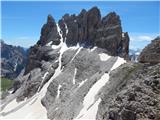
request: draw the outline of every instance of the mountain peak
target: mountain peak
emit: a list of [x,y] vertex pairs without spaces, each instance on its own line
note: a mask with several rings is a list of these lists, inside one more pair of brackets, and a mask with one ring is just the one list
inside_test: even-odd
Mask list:
[[91,8],[88,12],[96,12],[100,14],[100,11],[97,6],[95,6]]
[[51,14],[50,13],[47,17],[47,23],[51,24],[49,23],[55,23],[55,21]]
[[[57,26],[55,21],[53,17],[50,15],[48,15],[47,20],[47,24],[44,24],[41,30],[41,34],[40,39],[37,44],[40,45],[38,46],[44,46],[50,43],[52,44],[50,45],[58,45],[60,44],[60,40],[63,39],[63,43],[64,41],[68,47],[75,46],[78,44],[81,46],[85,48],[91,48],[95,46],[107,50],[108,55],[116,56],[120,56],[125,58],[126,59],[128,58],[129,38],[128,34],[123,37],[122,36],[122,30],[120,18],[115,12],[112,12],[107,15],[101,19],[101,15],[100,10],[96,7],[94,7],[87,11],[83,9],[80,13],[81,14],[77,15],[73,14],[74,15],[65,14],[59,21]],[[41,47],[40,48],[36,46],[32,48],[31,56],[35,56],[36,57],[32,57],[31,64],[28,65],[26,71],[30,71],[32,69],[36,67],[39,67],[40,65],[38,61],[43,60],[43,58],[44,57],[40,58],[39,57],[34,55],[40,52]],[[36,59],[39,58],[38,60]]]
[[103,24],[110,25],[121,25],[121,21],[119,15],[116,14],[116,12],[110,12],[109,14],[105,16],[102,20]]

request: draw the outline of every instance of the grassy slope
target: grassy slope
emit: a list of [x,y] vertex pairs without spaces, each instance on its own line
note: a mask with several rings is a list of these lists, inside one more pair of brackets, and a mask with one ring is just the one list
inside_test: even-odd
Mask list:
[[1,85],[0,90],[0,91],[4,91],[8,89],[13,85],[14,81],[6,78],[0,78]]

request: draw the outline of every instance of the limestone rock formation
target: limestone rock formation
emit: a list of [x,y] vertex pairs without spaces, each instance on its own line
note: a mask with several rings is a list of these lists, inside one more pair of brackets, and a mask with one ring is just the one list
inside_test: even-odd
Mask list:
[[[82,10],[80,14],[78,16],[74,15],[71,15],[71,16],[68,14],[64,15],[62,19],[59,22],[59,24],[62,30],[63,36],[63,37],[66,41],[66,44],[69,46],[73,46],[79,43],[83,46],[85,47],[89,47],[98,46],[98,47],[106,49],[110,55],[118,56],[116,55],[118,55],[128,59],[128,58],[129,38],[128,33],[122,33],[122,29],[121,24],[120,17],[114,12],[109,13],[108,15],[102,18],[101,17],[100,10],[96,7],[94,7],[88,11],[84,10]],[[66,30],[68,34],[67,35],[65,34]]]
[[[106,17],[101,18],[100,10],[96,7],[94,7],[88,11],[82,10],[79,15],[74,15],[65,14],[60,21],[56,24],[52,16],[48,15],[47,23],[42,27],[40,40],[34,46],[30,48],[29,52],[28,63],[25,70],[25,73],[17,78],[18,84],[14,89],[14,94],[5,99],[3,106],[4,110],[0,113],[4,118],[8,118],[14,114],[22,113],[26,113],[26,118],[30,118],[35,119],[35,118],[60,120],[67,119],[65,120],[82,119],[96,119],[99,104],[104,100],[102,96],[105,91],[103,91],[104,88],[108,83],[111,71],[115,69],[126,62],[123,58],[127,59],[128,55],[129,39],[128,33],[124,33],[122,30],[120,18],[115,12],[110,12]],[[10,102],[15,105],[13,108],[4,107]],[[19,118],[23,118],[25,116],[18,116]],[[34,112],[34,116],[31,112]]]
[[152,41],[149,45],[144,48],[139,57],[139,61],[142,63],[150,63],[155,64],[156,63],[160,63],[160,37],[158,37],[153,40]]
[[1,41],[0,45],[1,53],[1,61],[0,59],[1,65],[1,73],[0,71],[1,75],[0,76],[3,77],[9,78],[11,79],[15,79],[20,73],[23,68],[24,70],[25,64],[26,66],[27,56],[27,51],[24,50],[24,48],[18,46],[18,47],[10,45],[8,45],[2,41]]
[[[48,118],[57,120],[62,119],[71,119],[75,118],[78,112],[83,105],[82,104],[84,97],[89,91],[92,86],[98,81],[105,72],[108,72],[117,60],[117,58],[116,57],[112,57],[110,58],[106,61],[101,61],[99,54],[103,51],[99,50],[101,51],[96,50],[92,52],[90,52],[85,48],[84,47],[72,61],[72,59],[74,54],[73,50],[69,50],[64,53],[61,60],[66,62],[61,65],[65,65],[62,71],[58,77],[51,82],[48,88],[48,90],[45,96],[42,100],[43,105],[46,107],[47,111]],[[67,62],[68,58],[70,60]]]
[[57,30],[57,26],[55,21],[53,17],[50,15],[48,15],[47,22],[48,23],[44,24],[41,30],[41,34],[40,39],[37,44],[43,46],[47,43],[50,42],[52,42],[52,44],[57,45],[60,43],[59,37],[60,39],[60,37]]
[[99,110],[97,116],[97,120],[139,120],[143,119],[150,120],[150,119],[155,120],[159,120],[160,118],[160,71],[159,73],[160,64],[152,65],[136,63],[127,63],[119,68],[112,72],[110,78],[110,82],[106,85],[102,94],[102,101],[99,106]]
[[29,56],[27,65],[25,70],[25,74],[27,74],[27,73],[35,68],[41,67],[42,66],[41,62],[42,60],[47,61],[50,59],[53,59],[57,56],[55,55],[50,55],[50,53],[48,52],[52,51],[52,48],[51,48],[44,46],[48,43],[55,45],[59,45],[60,43],[60,37],[57,30],[57,26],[55,21],[51,15],[48,15],[47,22],[48,23],[44,24],[41,30],[41,34],[40,39],[37,43],[37,44],[30,48],[29,52]]
[[45,60],[46,57],[43,54],[42,47],[49,43],[54,45],[58,45],[60,43],[60,39],[64,38],[63,39],[63,40],[67,45],[68,46],[76,46],[78,43],[81,46],[88,48],[92,48],[95,46],[105,49],[108,51],[107,53],[113,56],[120,56],[126,59],[128,59],[129,39],[128,33],[123,33],[122,30],[121,24],[120,17],[114,12],[109,13],[108,15],[102,18],[101,17],[100,10],[96,7],[94,7],[87,11],[83,9],[77,17],[75,14],[71,15],[67,14],[64,15],[60,21],[59,19],[58,26],[59,24],[61,30],[62,36],[60,37],[57,30],[57,26],[55,22],[55,21],[51,15],[49,15],[47,19],[47,23],[42,27],[40,40],[37,43],[37,44],[30,48],[29,59],[29,61],[25,71],[25,74],[29,72],[31,70],[37,67],[41,66],[40,60]]
[[130,120],[139,120],[143,119],[150,120],[150,119],[155,120],[159,120],[160,118],[160,65],[159,61],[160,59],[159,55],[160,51],[160,40],[158,36],[156,39],[152,41],[149,45],[145,47],[141,53],[139,58],[141,63],[131,63],[129,62],[115,70],[116,71],[111,72],[110,79],[110,81],[105,87],[101,97],[102,100],[99,106],[99,110],[97,116],[97,120]]

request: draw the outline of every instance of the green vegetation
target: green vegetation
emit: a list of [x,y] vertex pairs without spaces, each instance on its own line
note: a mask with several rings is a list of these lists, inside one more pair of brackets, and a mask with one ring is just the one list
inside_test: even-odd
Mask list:
[[133,74],[139,69],[143,66],[142,65],[138,63],[136,63],[132,66],[134,67],[129,68],[125,68],[126,72],[126,74],[123,79],[126,80],[130,78],[132,74]]
[[5,91],[11,87],[13,85],[14,81],[6,78],[0,78],[1,86],[0,87],[0,91]]

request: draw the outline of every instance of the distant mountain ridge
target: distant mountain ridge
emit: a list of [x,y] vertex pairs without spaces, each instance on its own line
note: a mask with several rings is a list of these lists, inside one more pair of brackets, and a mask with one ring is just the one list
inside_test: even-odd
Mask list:
[[129,52],[129,59],[133,62],[138,62],[138,58],[142,50],[140,49],[134,50],[130,49]]
[[9,79],[14,79],[18,76],[22,69],[24,69],[25,66],[27,61],[27,51],[22,48],[23,47],[18,46],[18,47],[10,45],[8,45],[1,40],[0,46],[1,52],[1,74],[0,76],[2,77],[11,78]]

